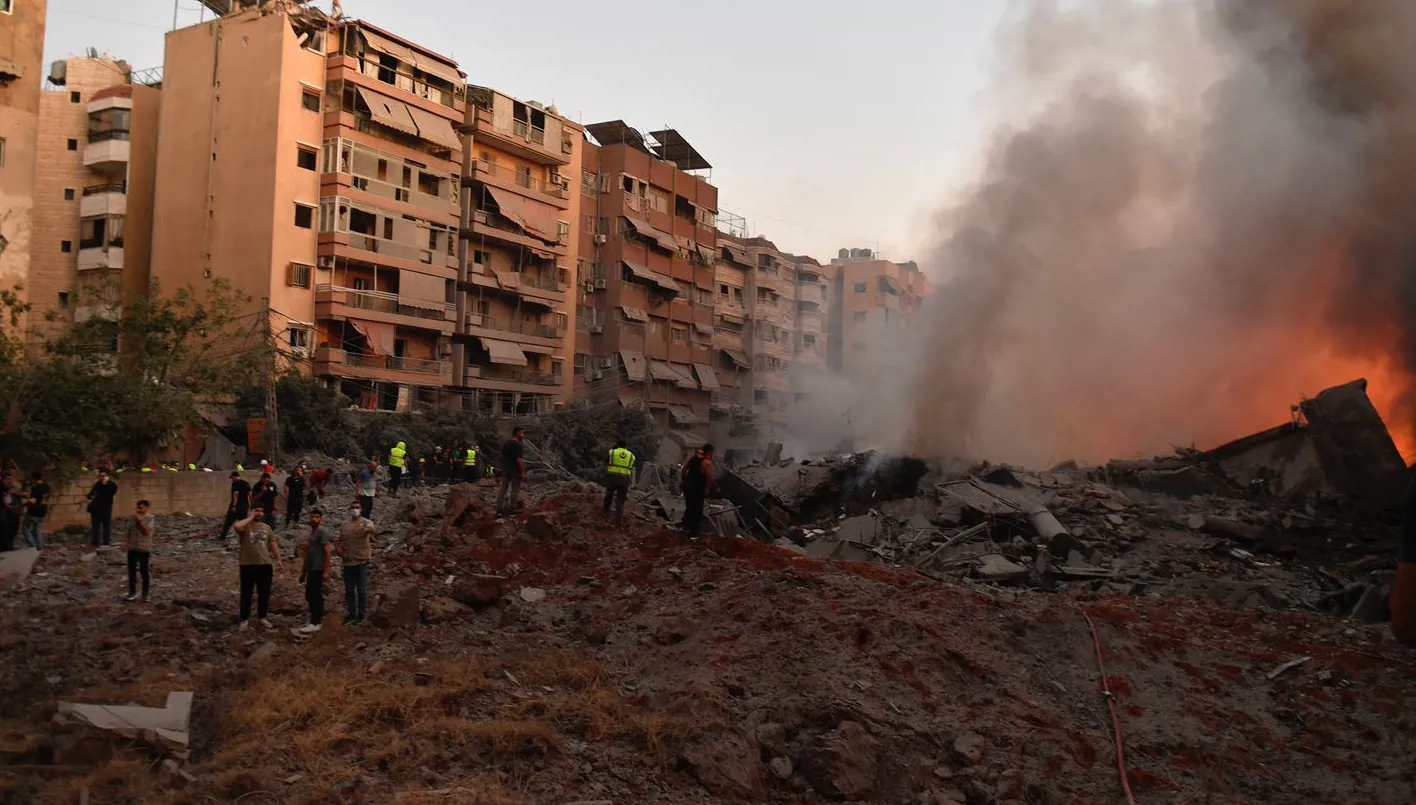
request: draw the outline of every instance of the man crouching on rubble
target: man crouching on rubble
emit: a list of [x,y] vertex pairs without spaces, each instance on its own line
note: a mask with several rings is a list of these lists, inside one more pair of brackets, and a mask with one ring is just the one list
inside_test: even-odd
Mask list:
[[1403,524],[1399,547],[1397,572],[1392,591],[1390,603],[1393,633],[1400,643],[1416,646],[1416,480],[1412,480],[1403,507]]

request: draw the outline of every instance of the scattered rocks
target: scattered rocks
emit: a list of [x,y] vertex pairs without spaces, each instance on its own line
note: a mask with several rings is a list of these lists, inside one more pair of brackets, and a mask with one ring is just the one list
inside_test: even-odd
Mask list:
[[465,606],[450,598],[444,597],[433,597],[422,602],[422,621],[429,624],[445,623],[459,619],[467,615],[469,611]]
[[985,739],[976,733],[967,732],[958,736],[953,744],[953,750],[957,759],[966,764],[972,766],[978,765],[982,759],[986,743]]
[[799,761],[802,774],[810,786],[822,796],[834,799],[854,800],[867,798],[877,787],[879,770],[878,743],[859,723],[848,721],[802,753]]
[[448,596],[463,605],[480,609],[497,604],[506,593],[509,582],[505,577],[493,575],[475,575],[464,577],[457,577]]
[[375,625],[382,627],[402,628],[414,625],[419,621],[421,595],[417,584],[407,584],[395,588],[385,595],[380,596],[376,607],[370,618]]
[[770,760],[768,765],[773,774],[777,779],[785,781],[791,778],[794,768],[792,761],[788,758],[779,756]]
[[519,592],[521,599],[528,603],[538,603],[545,600],[547,596],[547,592],[543,589],[534,587],[523,587]]
[[525,520],[524,529],[530,536],[543,541],[559,541],[563,533],[561,526],[553,515],[543,512],[538,512],[531,515]]
[[682,751],[681,760],[698,782],[710,793],[720,797],[736,799],[755,799],[760,786],[759,761],[755,750],[747,740],[736,734],[728,734],[707,741],[690,745]]
[[248,663],[255,665],[262,663],[272,658],[277,653],[277,647],[275,643],[268,641],[257,648],[248,658]]

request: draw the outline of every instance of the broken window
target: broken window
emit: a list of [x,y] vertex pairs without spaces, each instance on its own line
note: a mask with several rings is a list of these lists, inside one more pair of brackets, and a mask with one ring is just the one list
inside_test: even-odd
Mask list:
[[672,337],[674,342],[681,343],[686,343],[688,340],[688,331],[686,327],[678,327],[676,326],[672,328]]
[[297,152],[297,167],[304,170],[313,171],[317,170],[318,157],[317,153],[314,149],[305,147],[298,147]]
[[418,186],[419,192],[432,196],[440,197],[441,193],[442,179],[436,175],[420,171],[418,172]]
[[596,195],[598,187],[598,179],[596,173],[586,170],[582,170],[582,177],[581,192],[585,195]]
[[319,93],[311,90],[302,90],[302,108],[308,111],[316,112],[317,113],[321,111],[321,97]]
[[729,296],[729,286],[725,284],[720,284],[720,295],[724,297]]
[[853,291],[856,293],[866,293],[868,289],[868,284],[863,282],[857,282],[853,284]]
[[679,217],[691,220],[697,220],[697,214],[695,206],[686,198],[682,196],[675,195],[675,214]]
[[81,219],[80,241],[79,245],[80,249],[101,248],[106,245],[107,221],[105,217]]
[[294,222],[295,226],[305,229],[313,229],[314,225],[314,207],[309,205],[295,203]]
[[88,114],[88,142],[97,142],[109,140],[129,140],[131,109],[111,108]]
[[813,334],[803,334],[802,339],[802,344],[805,349],[814,349],[816,346],[816,336]]
[[308,349],[310,341],[310,330],[298,327],[292,327],[289,331],[289,343],[292,348],[301,350]]
[[530,167],[518,165],[516,169],[516,181],[518,185],[524,188],[532,188],[532,173]]
[[348,231],[372,237],[377,235],[378,216],[357,208],[350,208]]

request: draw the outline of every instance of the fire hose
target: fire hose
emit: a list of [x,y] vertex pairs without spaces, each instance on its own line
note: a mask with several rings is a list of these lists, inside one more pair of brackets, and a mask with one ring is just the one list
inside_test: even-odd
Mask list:
[[1100,676],[1100,688],[1109,706],[1112,721],[1117,762],[1117,768],[1123,790],[1129,805],[1135,805],[1135,800],[1130,787],[1125,759],[1123,737],[1115,695],[1110,690],[1105,667],[1100,639],[1094,621],[1084,609],[1082,613],[1089,626],[1094,644]]

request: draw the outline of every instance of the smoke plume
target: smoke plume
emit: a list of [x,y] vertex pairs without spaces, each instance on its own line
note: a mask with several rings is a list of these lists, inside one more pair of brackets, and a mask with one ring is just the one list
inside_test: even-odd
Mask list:
[[1018,4],[1000,37],[1004,65],[989,99],[1002,118],[976,186],[937,216],[938,246],[923,264],[940,286],[921,322],[905,422],[882,411],[900,450],[1038,464],[1069,458],[1088,460],[1162,452],[1178,445],[1210,446],[1280,422],[1288,405],[1329,385],[1367,375],[1373,395],[1399,439],[1412,429],[1416,344],[1416,2],[1400,0],[1079,0],[1065,4],[1039,1]]

